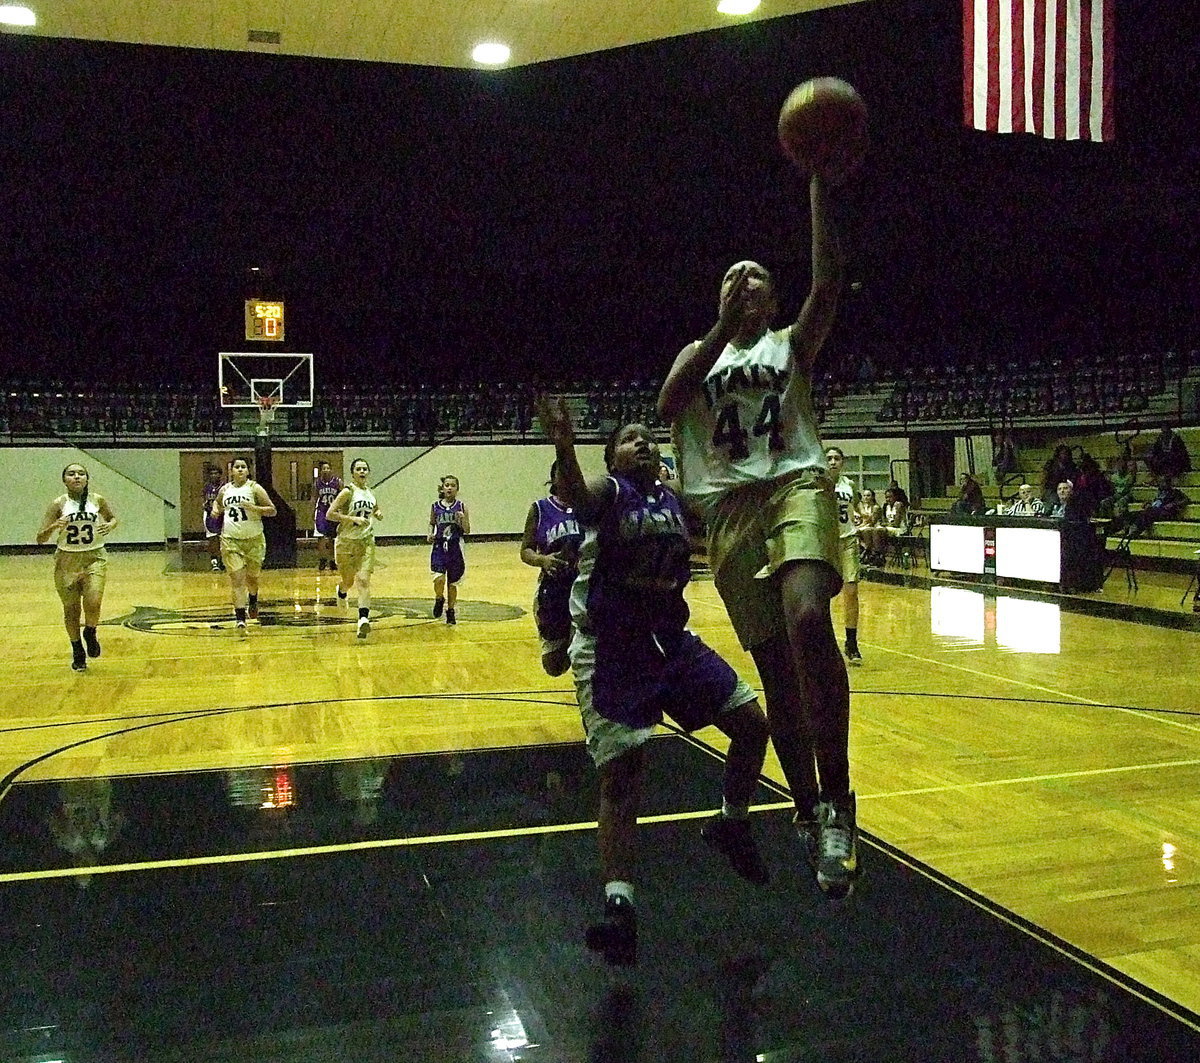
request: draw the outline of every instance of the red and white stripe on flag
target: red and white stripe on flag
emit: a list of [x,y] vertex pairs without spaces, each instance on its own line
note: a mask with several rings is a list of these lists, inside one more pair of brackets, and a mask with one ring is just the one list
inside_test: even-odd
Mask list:
[[1114,80],[1115,0],[964,0],[964,123],[977,129],[999,133],[1026,132],[1050,138],[1108,141],[1115,139]]

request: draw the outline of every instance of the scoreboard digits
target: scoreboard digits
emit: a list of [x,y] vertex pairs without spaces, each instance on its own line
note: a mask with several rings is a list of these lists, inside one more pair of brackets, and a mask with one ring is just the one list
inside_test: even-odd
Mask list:
[[255,299],[250,299],[245,301],[245,340],[257,340],[280,341],[284,340],[284,305],[282,301],[271,301]]

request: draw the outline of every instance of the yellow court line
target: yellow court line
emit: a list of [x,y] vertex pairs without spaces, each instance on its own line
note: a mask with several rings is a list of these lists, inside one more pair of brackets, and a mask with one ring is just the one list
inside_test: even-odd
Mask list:
[[[1062,698],[1073,699],[1081,704],[1104,708],[1133,716],[1139,719],[1150,719],[1158,723],[1171,725],[1190,732],[1200,732],[1200,726],[1190,725],[1170,717],[1162,717],[1153,709],[1140,710],[1111,705],[1075,694],[1029,682],[897,649],[879,644],[864,642],[860,644],[872,650],[878,650],[932,666],[939,666],[955,670],[981,678],[1002,682]],[[931,697],[954,697],[954,694],[931,695]]]
[[[17,882],[100,874],[219,865],[425,845],[457,843],[595,830],[599,824],[592,822],[585,822],[404,838],[381,839],[277,850],[169,859],[109,865],[47,869],[38,871],[1,873],[0,883]],[[712,816],[713,810],[708,810],[639,817],[638,824],[679,822]],[[790,802],[753,805],[751,811],[766,811],[792,807]]]

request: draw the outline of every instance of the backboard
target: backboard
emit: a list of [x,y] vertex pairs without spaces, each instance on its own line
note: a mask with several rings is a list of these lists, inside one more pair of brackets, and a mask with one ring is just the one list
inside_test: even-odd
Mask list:
[[220,405],[226,408],[258,408],[258,399],[269,397],[277,398],[281,408],[312,408],[314,392],[313,359],[312,353],[291,353],[223,352],[218,354],[218,381]]

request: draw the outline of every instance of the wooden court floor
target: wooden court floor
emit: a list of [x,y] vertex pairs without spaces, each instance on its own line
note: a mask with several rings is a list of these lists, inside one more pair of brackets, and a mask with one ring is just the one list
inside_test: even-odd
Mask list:
[[[1200,742],[1196,668],[1200,633],[1149,622],[1131,622],[1060,607],[1058,600],[987,595],[970,588],[866,582],[862,588],[862,667],[852,670],[852,768],[864,831],[1195,1013],[1200,1011]],[[308,764],[426,752],[579,742],[579,726],[570,682],[542,674],[529,606],[535,573],[520,563],[514,543],[472,543],[456,628],[431,619],[426,547],[383,546],[374,580],[375,619],[369,640],[355,640],[353,610],[338,612],[330,577],[309,569],[268,571],[262,580],[262,621],[240,640],[232,628],[226,577],[180,571],[163,551],[113,552],[104,607],[103,654],[84,674],[72,673],[47,554],[0,557],[5,652],[0,660],[0,801],[19,783]],[[700,581],[690,591],[694,627],[756,684],[750,660],[737,648],[712,584]],[[1143,576],[1137,605],[1178,617],[1185,576]],[[1133,600],[1118,572],[1099,599]],[[7,882],[36,876],[23,872],[0,875]]]

